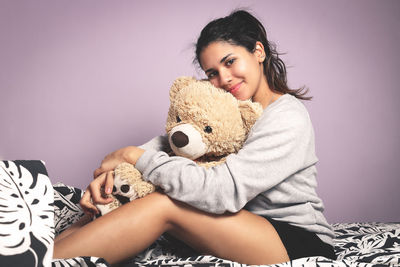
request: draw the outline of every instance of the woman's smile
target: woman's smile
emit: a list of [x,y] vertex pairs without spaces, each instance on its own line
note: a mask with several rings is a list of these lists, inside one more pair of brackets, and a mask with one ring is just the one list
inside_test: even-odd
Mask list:
[[237,84],[229,88],[228,91],[229,92],[235,96],[236,96],[243,82],[244,81],[240,82]]

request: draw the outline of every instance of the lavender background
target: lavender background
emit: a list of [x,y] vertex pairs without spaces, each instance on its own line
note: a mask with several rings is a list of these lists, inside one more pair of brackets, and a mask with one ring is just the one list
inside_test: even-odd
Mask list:
[[288,53],[282,57],[289,67],[287,76],[292,87],[307,85],[315,99],[306,103],[314,124],[316,134],[319,176],[319,193],[325,202],[327,219],[332,222],[379,221],[400,221],[400,165],[399,128],[400,72],[400,1],[379,0],[371,1],[213,1],[104,1],[1,0],[0,5],[0,159],[41,159],[45,161],[53,183],[61,181],[84,189],[91,180],[93,171],[107,153],[130,144],[141,144],[153,136],[163,133],[169,100],[168,95],[169,86],[176,77],[183,75],[202,77],[202,72],[192,65],[194,43],[201,29],[209,20],[226,15],[234,8],[247,7],[265,24],[270,39],[278,45],[279,51]]

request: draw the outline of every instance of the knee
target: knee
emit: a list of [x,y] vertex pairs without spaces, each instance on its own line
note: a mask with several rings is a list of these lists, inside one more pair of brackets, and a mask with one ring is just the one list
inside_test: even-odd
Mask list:
[[142,199],[147,201],[151,203],[150,205],[153,205],[160,208],[160,209],[164,208],[165,209],[170,209],[173,205],[173,200],[171,199],[165,194],[161,192],[157,191],[154,192],[148,195],[143,198]]
[[159,218],[161,216],[164,221],[168,224],[171,224],[175,215],[173,214],[176,214],[177,206],[176,202],[167,196],[166,194],[156,191],[140,199],[133,201],[140,201],[144,203],[145,208],[152,212],[154,216]]

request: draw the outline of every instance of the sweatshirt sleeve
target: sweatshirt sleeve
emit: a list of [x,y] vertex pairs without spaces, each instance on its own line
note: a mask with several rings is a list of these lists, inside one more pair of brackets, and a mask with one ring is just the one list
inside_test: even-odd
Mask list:
[[136,163],[137,169],[142,172],[144,179],[160,187],[172,198],[186,203],[201,210],[212,213],[219,214],[226,212],[236,212],[243,208],[248,202],[259,194],[272,188],[283,181],[294,173],[314,163],[308,158],[310,146],[309,142],[313,141],[313,131],[307,112],[299,108],[279,110],[268,112],[268,108],[253,127],[242,149],[236,154],[229,155],[224,163],[208,169],[197,165],[194,161],[179,156],[169,156],[163,151],[146,150]]
[[145,150],[149,150],[160,151],[168,152],[171,150],[168,141],[168,136],[166,135],[161,135],[153,138],[149,141],[144,144],[140,145],[139,147]]

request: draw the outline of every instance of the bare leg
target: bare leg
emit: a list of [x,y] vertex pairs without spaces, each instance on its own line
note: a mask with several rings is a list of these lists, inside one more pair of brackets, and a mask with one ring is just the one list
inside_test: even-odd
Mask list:
[[54,241],[55,243],[67,236],[79,229],[91,221],[92,221],[92,219],[89,215],[85,215],[82,217],[76,222],[70,226],[61,233],[55,237]]
[[242,211],[231,215],[212,215],[199,211],[180,202],[174,201],[162,194],[157,192],[127,204],[104,216],[86,225],[62,239],[54,245],[54,258],[66,258],[78,256],[97,256],[105,258],[111,264],[119,262],[141,252],[166,231],[185,242],[198,251],[242,263],[253,264],[270,264],[284,262],[289,260],[286,250],[274,228],[268,221],[263,218],[246,211]]

